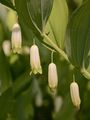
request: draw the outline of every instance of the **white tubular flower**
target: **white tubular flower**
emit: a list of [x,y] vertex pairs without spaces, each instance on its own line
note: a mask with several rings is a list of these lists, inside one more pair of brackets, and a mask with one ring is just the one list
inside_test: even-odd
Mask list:
[[50,63],[48,69],[48,82],[49,86],[51,89],[52,90],[56,89],[58,84],[58,78],[56,65],[54,63]]
[[10,56],[11,52],[11,44],[9,40],[5,40],[2,45],[2,46],[4,53],[6,56]]
[[34,44],[34,45],[31,46],[30,51],[30,62],[31,68],[33,73],[35,74],[39,73],[42,74],[42,69],[40,59],[39,51],[38,46]]
[[78,108],[80,108],[80,104],[81,102],[79,93],[79,89],[78,85],[75,81],[71,83],[70,88],[71,99],[75,107],[76,106]]
[[20,54],[21,52],[22,40],[21,31],[20,27],[18,23],[17,23],[15,24],[14,25],[12,31],[11,39],[12,47],[13,52],[16,53]]

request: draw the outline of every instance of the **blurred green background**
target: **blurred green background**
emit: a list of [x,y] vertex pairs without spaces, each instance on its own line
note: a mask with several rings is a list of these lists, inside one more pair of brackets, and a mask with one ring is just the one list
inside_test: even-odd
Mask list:
[[[54,98],[49,88],[48,87],[48,73],[47,75],[48,69],[48,64],[49,64],[51,60],[50,56],[51,52],[46,47],[42,45],[40,41],[36,38],[36,43],[39,47],[40,51],[40,56],[43,70],[43,74],[41,75],[29,75],[30,71],[31,71],[29,58],[29,54],[24,53],[23,55],[11,54],[10,56],[6,56],[3,49],[3,42],[6,40],[10,41],[11,39],[11,35],[12,27],[17,20],[17,13],[11,9],[8,8],[1,4],[0,5],[0,120],[90,120],[90,81],[89,81],[85,78],[76,70],[75,69],[74,73],[76,77],[76,80],[79,85],[80,89],[81,105],[80,110],[77,110],[73,105],[71,101],[69,88],[72,81],[73,71],[72,66],[67,63],[63,58],[56,53],[54,55],[54,61],[57,66],[59,82],[57,92],[57,94]],[[29,35],[30,31],[28,28],[26,33],[22,29],[23,42],[23,46],[31,47],[30,46],[32,45],[34,34],[33,36],[32,31]],[[71,0],[67,0],[67,1],[69,8],[69,16],[71,15],[73,11],[77,8],[77,4],[73,1],[73,3]]]

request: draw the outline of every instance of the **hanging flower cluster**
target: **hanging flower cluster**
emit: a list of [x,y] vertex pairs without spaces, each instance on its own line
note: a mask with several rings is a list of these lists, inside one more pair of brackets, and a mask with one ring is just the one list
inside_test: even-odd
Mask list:
[[[13,53],[18,53],[18,54],[22,53],[23,50],[23,53],[30,54],[30,63],[31,69],[30,76],[31,74],[31,73],[36,74],[42,74],[42,68],[40,58],[39,50],[38,46],[34,43],[31,47],[31,48],[26,47],[24,46],[23,48],[25,49],[22,49],[22,43],[21,29],[18,23],[14,24],[14,25],[12,29],[11,42],[10,44],[10,41],[4,41],[2,46],[3,48],[3,50],[6,56],[9,56],[11,53],[11,48]],[[58,82],[58,77],[56,64],[53,61],[53,52],[52,50],[51,57],[51,62],[48,66],[48,85],[52,92],[55,92],[57,90]],[[80,108],[81,101],[80,98],[79,91],[79,87],[77,83],[76,84],[75,79],[70,85],[70,93],[72,102],[74,105],[75,106],[78,108]]]
[[[39,73],[42,74],[42,69],[40,61],[39,50],[38,48],[35,44],[31,46],[30,51],[30,61],[32,72],[35,74]],[[58,79],[57,68],[55,64],[54,62],[53,64],[53,53],[52,51],[51,58],[51,62],[48,67],[48,84],[52,92],[55,92],[56,88],[57,90],[58,83]],[[79,92],[79,87],[77,83],[76,84],[75,79],[70,85],[70,91],[72,103],[75,105],[73,106],[76,106],[79,110],[81,102]]]
[[[31,70],[30,75],[32,73],[37,74],[38,73],[42,74],[42,69],[40,59],[39,51],[38,46],[34,44],[34,45],[31,46],[30,51],[30,63],[32,71]],[[48,84],[50,88],[53,92],[57,89],[58,83],[58,78],[56,65],[53,63],[53,53],[52,51],[51,58],[51,63],[49,64],[48,71]]]

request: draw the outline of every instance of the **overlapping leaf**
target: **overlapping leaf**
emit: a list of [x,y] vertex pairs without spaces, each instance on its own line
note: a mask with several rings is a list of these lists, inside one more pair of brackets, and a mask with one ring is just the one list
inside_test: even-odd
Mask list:
[[39,1],[35,0],[27,0],[27,8],[30,16],[33,23],[34,24],[35,24],[42,32],[44,28],[46,23],[51,11],[53,3],[53,0],[37,0]]
[[[51,11],[53,3],[53,0],[48,0],[50,1],[46,0],[37,0],[39,1],[35,0],[23,0],[23,3],[22,0],[16,0],[15,2],[17,11],[19,16],[20,22],[21,20],[23,24],[24,22],[25,26],[26,26],[32,30],[33,30],[33,31],[36,35],[40,34],[41,31],[42,33],[45,26],[46,23]],[[27,30],[26,31],[27,33]]]

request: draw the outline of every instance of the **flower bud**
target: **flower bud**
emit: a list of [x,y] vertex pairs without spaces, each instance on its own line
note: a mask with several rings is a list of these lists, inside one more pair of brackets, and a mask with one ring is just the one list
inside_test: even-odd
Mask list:
[[42,69],[40,60],[39,49],[38,48],[35,44],[31,46],[30,51],[30,62],[31,68],[33,73],[35,74],[39,73],[42,74]]
[[9,40],[5,40],[2,45],[2,46],[4,53],[6,56],[10,56],[11,52],[11,44]]
[[35,99],[35,103],[37,107],[38,107],[42,106],[43,102],[42,94],[41,93],[37,93]]
[[48,72],[48,82],[49,86],[51,89],[52,90],[56,89],[58,84],[58,78],[56,65],[54,63],[50,63],[49,65]]
[[70,88],[71,99],[74,105],[78,108],[80,108],[80,104],[81,102],[79,93],[79,89],[78,85],[75,81],[71,83]]
[[17,22],[16,24],[14,24],[12,31],[11,39],[12,47],[13,52],[16,53],[20,54],[21,52],[22,39],[20,26],[19,25]]
[[56,113],[58,113],[61,109],[63,102],[63,100],[61,96],[56,96],[54,100],[54,105],[55,109],[54,107]]

